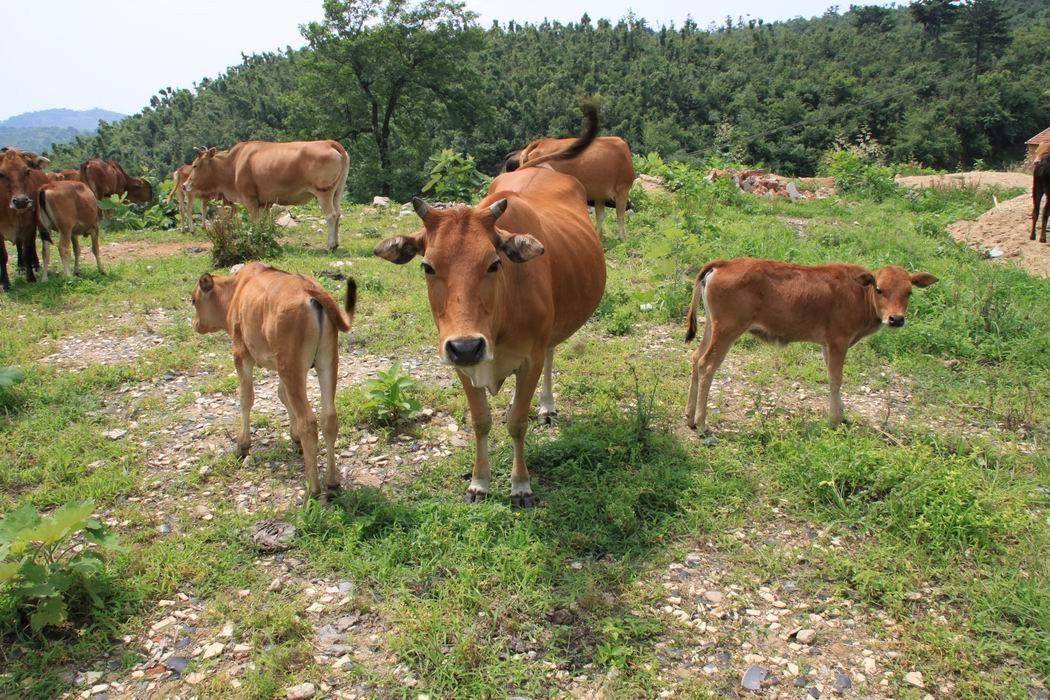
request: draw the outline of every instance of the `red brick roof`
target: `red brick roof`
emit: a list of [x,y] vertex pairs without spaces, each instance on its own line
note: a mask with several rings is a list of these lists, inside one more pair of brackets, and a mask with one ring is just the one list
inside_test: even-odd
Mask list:
[[1026,142],[1026,145],[1033,145],[1046,143],[1050,143],[1050,128],[1047,128],[1034,136]]

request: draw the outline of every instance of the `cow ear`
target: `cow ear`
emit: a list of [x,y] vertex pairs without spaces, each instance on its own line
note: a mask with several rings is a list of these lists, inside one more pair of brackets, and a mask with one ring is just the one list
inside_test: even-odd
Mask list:
[[210,158],[214,157],[217,151],[217,147],[210,147],[206,152],[206,157]]
[[522,263],[542,255],[545,251],[543,244],[533,236],[525,234],[514,234],[497,229],[500,239],[498,249],[513,262]]
[[863,286],[872,286],[876,284],[876,280],[873,274],[869,272],[865,272],[855,277],[858,283]]
[[938,281],[938,279],[932,275],[923,272],[914,274],[911,277],[911,281],[913,285],[922,288],[930,286]]
[[203,273],[199,279],[198,286],[203,293],[209,293],[214,287],[214,280],[211,274],[207,273]]
[[386,239],[377,245],[373,251],[374,255],[399,265],[405,264],[424,251],[422,236],[398,236]]

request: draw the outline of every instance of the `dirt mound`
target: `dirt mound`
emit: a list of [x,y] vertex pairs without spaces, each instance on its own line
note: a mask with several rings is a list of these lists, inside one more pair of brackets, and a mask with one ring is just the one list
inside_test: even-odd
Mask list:
[[904,187],[919,188],[938,187],[976,186],[981,187],[1024,187],[1029,188],[1031,184],[1031,175],[1023,173],[986,171],[972,171],[961,173],[954,173],[942,175],[899,176],[895,178],[897,184]]
[[1032,204],[1031,195],[1027,193],[1012,199],[1006,200],[973,221],[962,220],[951,225],[948,230],[954,238],[985,253],[989,252],[999,260],[1009,260],[1033,274],[1045,277],[1050,276],[1050,243],[1041,243],[1029,240]]

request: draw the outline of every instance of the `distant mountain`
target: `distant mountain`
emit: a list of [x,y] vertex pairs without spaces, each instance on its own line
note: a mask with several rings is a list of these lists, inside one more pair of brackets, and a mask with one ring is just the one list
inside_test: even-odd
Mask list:
[[92,132],[96,130],[100,119],[109,122],[119,121],[127,115],[98,108],[86,110],[59,109],[43,110],[16,115],[0,122],[0,127],[57,127],[72,128],[79,131]]
[[88,110],[50,109],[20,114],[0,122],[0,146],[11,146],[38,152],[49,152],[52,145],[73,142],[77,136],[91,134],[96,131],[100,120],[115,122],[123,119],[125,115],[111,111],[97,108]]

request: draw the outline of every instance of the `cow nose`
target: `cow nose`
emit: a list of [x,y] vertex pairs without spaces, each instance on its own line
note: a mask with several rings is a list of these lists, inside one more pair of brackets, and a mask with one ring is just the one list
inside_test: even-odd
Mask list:
[[20,196],[13,197],[11,201],[11,207],[17,209],[24,209],[30,206],[32,202],[31,198],[25,195],[18,195]]
[[905,325],[905,317],[902,315],[891,315],[889,318],[889,325],[895,327],[901,327]]
[[475,338],[467,338],[451,339],[446,342],[446,354],[448,358],[453,364],[463,366],[477,365],[483,358],[485,353],[485,340],[482,336]]

